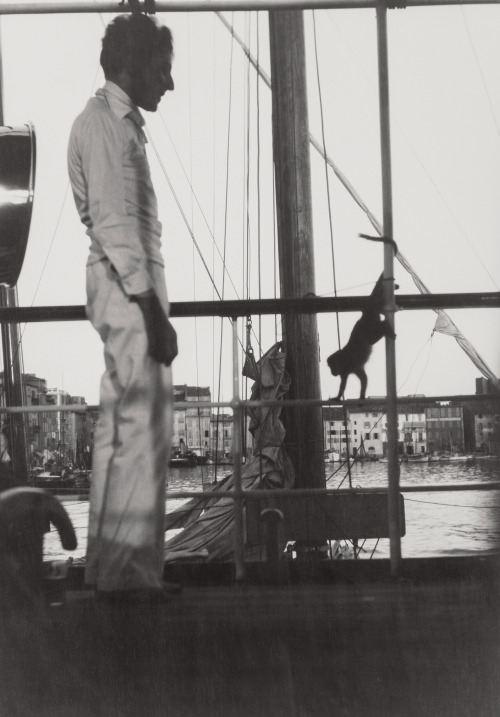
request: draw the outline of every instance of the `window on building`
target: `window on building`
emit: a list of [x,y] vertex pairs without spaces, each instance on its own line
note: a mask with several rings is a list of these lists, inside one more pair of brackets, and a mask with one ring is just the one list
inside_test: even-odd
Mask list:
[[375,440],[379,438],[379,434],[377,433],[373,433],[372,439],[373,438]]
[[369,433],[365,433],[365,440],[369,440],[370,439],[370,435]]

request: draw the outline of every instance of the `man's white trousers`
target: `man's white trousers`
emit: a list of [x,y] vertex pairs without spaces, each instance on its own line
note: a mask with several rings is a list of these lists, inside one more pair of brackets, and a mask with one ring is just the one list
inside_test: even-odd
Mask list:
[[[173,398],[171,370],[152,360],[147,353],[147,338],[141,309],[124,294],[116,273],[107,259],[87,267],[87,315],[104,342],[105,372],[101,381],[99,421],[94,432],[93,465],[90,498],[88,540],[85,582],[100,591],[156,588],[160,586],[163,570],[166,478],[172,435]],[[168,315],[168,304],[163,267],[152,262],[149,268],[157,294]]]

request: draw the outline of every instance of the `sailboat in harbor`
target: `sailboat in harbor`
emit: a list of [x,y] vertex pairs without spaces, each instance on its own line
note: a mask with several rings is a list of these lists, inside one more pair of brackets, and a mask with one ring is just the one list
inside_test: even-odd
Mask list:
[[[381,100],[382,180],[384,195],[384,227],[378,220],[328,153],[325,142],[318,141],[309,130],[303,17],[279,13],[270,17],[270,57],[271,75],[274,79],[272,101],[276,203],[277,246],[281,300],[277,301],[272,311],[280,311],[279,301],[283,302],[283,334],[286,346],[291,384],[290,399],[318,403],[304,406],[299,413],[285,406],[284,419],[287,426],[287,440],[297,475],[296,488],[324,488],[324,463],[318,446],[322,445],[321,392],[319,376],[319,362],[318,329],[314,312],[341,309],[354,310],[362,307],[362,298],[324,300],[316,296],[312,231],[312,197],[310,175],[309,146],[320,155],[327,172],[331,170],[361,209],[371,225],[382,238],[392,235],[390,140],[388,109],[386,38],[387,29],[380,9],[378,23]],[[453,335],[483,373],[495,386],[496,377],[441,309],[435,329]],[[389,341],[387,347],[388,379],[388,398],[393,408],[388,407],[389,445],[395,445],[395,417],[397,393],[395,382],[395,346]],[[231,33],[232,49],[240,47],[248,61],[248,68],[255,68],[258,80],[269,87],[272,81],[263,69],[261,60],[241,39],[232,25],[219,13],[217,17]],[[399,261],[424,295],[429,290],[399,249],[386,242],[384,246],[384,271],[387,279],[392,276],[394,259]],[[397,455],[389,449],[389,485],[394,516],[397,516],[396,501],[398,478]],[[405,306],[402,296],[395,300],[393,284],[386,280],[386,312],[390,318],[397,309]],[[36,12],[53,12],[66,6],[62,3],[44,6],[42,2]],[[77,3],[77,7],[67,6],[68,11],[91,12],[84,3]],[[2,9],[4,14],[23,13],[21,4],[15,8],[7,6]],[[301,311],[300,318],[286,308],[286,301],[296,301],[294,308]],[[398,543],[397,517],[394,517],[393,542]],[[251,309],[241,302],[242,315],[248,314]],[[159,152],[159,144],[155,139],[152,143],[155,152]],[[307,261],[295,262],[295,256],[307,257]],[[301,172],[289,172],[292,166],[301,167]],[[247,197],[248,209],[252,200],[250,192]],[[481,300],[477,305],[485,305],[483,294]],[[395,564],[400,560],[396,549]],[[246,161],[250,168],[250,157],[248,153]]]
[[[325,488],[322,413],[320,382],[317,313],[361,310],[368,295],[328,298],[316,296],[312,235],[312,199],[302,11],[268,0],[275,170],[280,298],[228,300],[223,294],[210,301],[172,302],[173,318],[221,316],[231,325],[233,398],[223,407],[232,409],[235,425],[243,425],[245,409],[252,410],[261,442],[251,460],[243,465],[241,431],[234,430],[231,489],[173,495],[189,502],[188,510],[176,512],[172,520],[189,532],[194,517],[224,517],[226,534],[213,536],[213,543],[224,548],[224,560],[185,559],[166,564],[165,577],[184,581],[184,595],[165,606],[123,610],[100,605],[85,590],[81,567],[66,565],[67,575],[43,564],[42,543],[48,520],[59,530],[64,548],[74,549],[75,533],[60,504],[26,487],[0,493],[0,562],[3,600],[8,577],[29,576],[25,584],[34,592],[40,580],[51,585],[48,611],[39,606],[17,620],[19,605],[11,603],[2,614],[2,672],[6,684],[0,695],[0,711],[9,714],[77,714],[81,717],[112,714],[130,717],[141,715],[270,715],[383,714],[388,717],[480,713],[486,717],[497,713],[497,569],[495,555],[403,560],[400,540],[406,529],[397,453],[397,395],[394,340],[387,339],[388,489],[381,491],[358,490],[354,484],[334,492]],[[238,317],[283,316],[283,346],[290,383],[286,394],[273,395],[274,385],[265,374],[248,372],[259,389],[265,383],[272,395],[245,400],[240,396],[240,357],[251,353],[238,334]],[[393,239],[387,48],[387,6],[376,4],[380,82],[383,206],[382,238]],[[500,294],[394,296],[394,244],[387,241],[375,251],[384,255],[385,312],[392,323],[397,308],[471,306],[500,307]],[[0,309],[2,327],[25,321],[83,321],[83,307],[19,307],[8,297]],[[364,538],[390,538],[390,560],[335,560],[325,550],[325,539],[350,539],[355,557],[363,551]],[[126,9],[115,4],[76,2],[1,3],[0,14],[114,11]],[[221,4],[193,2],[190,7],[201,11],[240,8],[227,0]],[[12,516],[28,504],[28,522],[9,534]],[[245,540],[251,533],[259,549],[256,560],[246,561]],[[22,401],[2,408],[13,423],[22,415]],[[268,419],[274,430],[270,440],[259,430]],[[176,4],[157,2],[157,11],[172,12]],[[331,6],[376,5],[340,0]],[[283,547],[293,540],[296,549],[285,552]],[[15,350],[4,361],[10,367]],[[326,167],[331,166],[321,142]],[[259,485],[263,475],[270,486]]]

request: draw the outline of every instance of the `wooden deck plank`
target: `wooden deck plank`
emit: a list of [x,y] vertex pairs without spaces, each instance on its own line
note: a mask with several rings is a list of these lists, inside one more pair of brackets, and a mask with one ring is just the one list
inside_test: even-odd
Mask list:
[[181,717],[389,717],[497,717],[500,712],[498,593],[490,581],[468,579],[439,581],[352,581],[327,584],[264,585],[189,586],[166,606],[126,609],[99,604],[88,591],[69,592],[66,606],[30,614],[16,609],[2,614],[0,639],[1,663],[0,716],[5,717]]

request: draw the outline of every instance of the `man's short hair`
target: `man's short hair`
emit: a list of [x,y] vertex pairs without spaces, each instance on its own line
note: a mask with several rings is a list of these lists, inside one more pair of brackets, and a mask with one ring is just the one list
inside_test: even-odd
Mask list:
[[106,78],[110,77],[124,69],[135,67],[147,67],[153,58],[162,53],[173,54],[173,41],[172,34],[169,28],[158,23],[155,18],[142,14],[118,15],[107,27],[102,42],[102,48],[100,62]]

